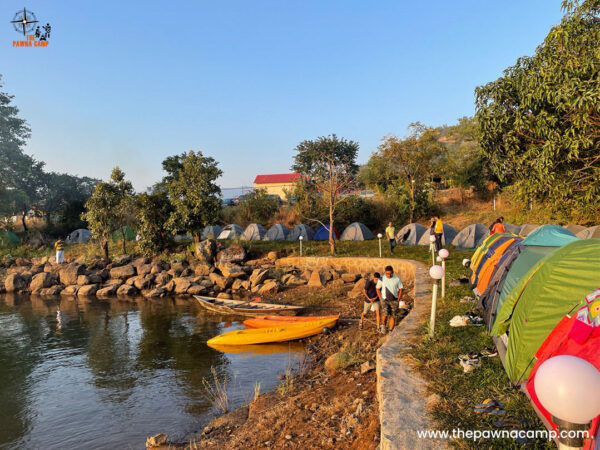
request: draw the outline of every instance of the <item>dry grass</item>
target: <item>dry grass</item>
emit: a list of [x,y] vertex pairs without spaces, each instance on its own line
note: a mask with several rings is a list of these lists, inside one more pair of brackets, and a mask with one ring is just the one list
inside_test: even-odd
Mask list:
[[205,389],[205,396],[213,405],[215,407],[223,413],[229,412],[229,400],[227,392],[229,381],[226,376],[220,378],[215,368],[211,367],[212,380],[208,380],[204,377],[202,383]]

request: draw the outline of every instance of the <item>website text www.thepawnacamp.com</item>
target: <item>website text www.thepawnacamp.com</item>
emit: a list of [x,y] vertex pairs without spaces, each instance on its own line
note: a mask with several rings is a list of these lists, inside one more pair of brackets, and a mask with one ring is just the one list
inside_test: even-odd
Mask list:
[[511,429],[501,430],[464,430],[460,428],[449,430],[417,430],[417,435],[419,439],[449,440],[450,439],[466,439],[474,441],[482,440],[503,439],[546,439],[549,441],[559,438],[581,438],[585,439],[589,438],[589,430],[559,430],[561,431],[536,429],[528,430]]

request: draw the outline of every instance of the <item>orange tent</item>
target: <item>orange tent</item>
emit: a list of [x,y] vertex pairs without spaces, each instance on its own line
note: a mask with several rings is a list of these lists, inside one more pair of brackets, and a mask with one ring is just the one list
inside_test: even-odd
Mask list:
[[478,296],[485,291],[503,254],[514,244],[522,240],[515,236],[515,237],[507,240],[497,247],[494,252],[484,263],[479,272],[476,288],[475,286],[474,290],[475,294]]

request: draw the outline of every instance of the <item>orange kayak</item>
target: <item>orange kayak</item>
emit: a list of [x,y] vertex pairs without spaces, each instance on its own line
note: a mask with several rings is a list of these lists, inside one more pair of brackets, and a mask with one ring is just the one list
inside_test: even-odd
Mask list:
[[299,323],[315,321],[339,319],[339,315],[327,316],[302,316],[304,317],[292,316],[266,315],[268,316],[261,316],[254,318],[248,319],[243,322],[246,328],[262,328],[279,327]]

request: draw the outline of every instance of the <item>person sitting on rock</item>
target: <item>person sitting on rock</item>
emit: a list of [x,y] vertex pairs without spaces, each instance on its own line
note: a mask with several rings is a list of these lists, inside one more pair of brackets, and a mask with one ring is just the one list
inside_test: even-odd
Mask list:
[[377,289],[377,285],[380,281],[381,277],[379,273],[375,272],[373,275],[373,279],[367,281],[363,290],[364,299],[363,306],[363,310],[359,324],[359,329],[363,329],[363,321],[369,310],[375,311],[376,317],[377,330],[380,330],[380,295]]
[[54,246],[56,251],[56,264],[60,264],[64,263],[64,241],[60,238],[55,242]]

